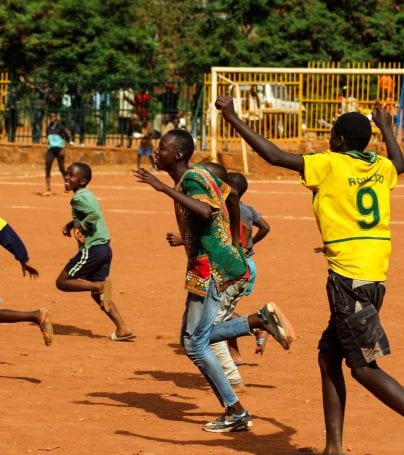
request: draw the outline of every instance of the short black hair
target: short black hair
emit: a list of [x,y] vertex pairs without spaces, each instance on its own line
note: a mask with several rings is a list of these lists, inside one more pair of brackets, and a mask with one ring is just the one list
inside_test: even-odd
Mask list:
[[175,129],[166,133],[166,135],[174,136],[176,140],[178,146],[184,154],[184,158],[188,161],[191,157],[195,149],[195,145],[194,140],[192,136],[188,131],[181,129]]
[[333,126],[335,133],[343,137],[348,148],[348,150],[364,151],[370,140],[372,131],[369,119],[364,115],[357,112],[351,112],[342,115],[338,118]]
[[218,178],[227,183],[228,179],[228,175],[227,171],[225,167],[217,163],[213,162],[203,162],[202,165],[208,169],[211,173],[215,174]]
[[232,187],[237,190],[239,197],[240,199],[247,190],[248,188],[248,182],[246,178],[243,174],[234,172],[230,172],[229,174],[228,172],[228,184]]
[[81,162],[74,162],[76,163],[72,163],[71,166],[77,167],[80,171],[82,178],[86,179],[88,184],[91,181],[92,177],[92,171],[89,165],[85,163]]

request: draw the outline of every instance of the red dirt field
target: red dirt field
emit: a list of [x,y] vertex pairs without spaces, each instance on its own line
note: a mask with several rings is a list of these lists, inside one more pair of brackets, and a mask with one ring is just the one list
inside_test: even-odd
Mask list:
[[[198,370],[182,353],[178,337],[185,296],[183,285],[185,255],[182,248],[170,248],[165,239],[166,232],[177,231],[172,202],[165,196],[135,182],[128,166],[94,167],[94,178],[89,188],[99,197],[111,235],[114,254],[112,273],[114,301],[137,336],[132,342],[112,342],[108,338],[114,327],[87,294],[66,294],[55,289],[55,278],[76,249],[75,241],[62,236],[61,228],[70,218],[69,197],[63,196],[62,178],[56,172],[52,178],[55,195],[47,198],[38,196],[44,189],[43,166],[15,166],[0,164],[0,216],[8,220],[27,244],[32,263],[40,270],[39,280],[23,279],[19,265],[7,251],[1,249],[1,297],[4,302],[0,307],[27,311],[46,306],[52,310],[56,337],[52,346],[44,347],[38,327],[28,324],[3,324],[0,328],[0,454],[104,455],[244,454],[289,455],[321,452],[325,442],[319,373],[317,365],[317,340],[327,321],[328,311],[325,292],[326,264],[321,255],[312,252],[321,243],[311,209],[311,193],[298,184],[297,177],[270,169],[267,180],[250,180],[250,186],[244,200],[265,215],[271,226],[270,236],[256,247],[257,281],[254,293],[240,302],[238,312],[251,313],[271,299],[283,309],[295,327],[298,337],[288,353],[271,339],[263,356],[255,355],[253,337],[241,338],[240,346],[247,365],[239,367],[249,391],[239,397],[254,417],[254,425],[249,432],[218,434],[202,432],[201,425],[223,412]],[[391,455],[404,453],[403,419],[387,408],[351,379],[346,368],[348,393],[344,443],[346,455]],[[393,354],[378,363],[401,382],[404,375],[403,295],[404,239],[404,179],[392,193],[393,252],[382,320],[389,337]]]

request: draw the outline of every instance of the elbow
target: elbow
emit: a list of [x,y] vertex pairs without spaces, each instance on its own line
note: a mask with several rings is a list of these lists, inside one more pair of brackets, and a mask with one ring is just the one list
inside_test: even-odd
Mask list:
[[212,211],[210,207],[209,206],[205,208],[200,212],[199,217],[202,221],[206,222],[210,220],[212,216]]

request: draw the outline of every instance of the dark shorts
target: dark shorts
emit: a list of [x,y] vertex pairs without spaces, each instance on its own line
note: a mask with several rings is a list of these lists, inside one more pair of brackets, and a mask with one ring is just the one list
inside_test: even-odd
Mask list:
[[143,156],[152,156],[153,152],[152,150],[147,148],[139,147],[138,150],[138,155]]
[[385,293],[384,282],[372,282],[349,279],[330,271],[327,283],[327,291],[331,314],[330,321],[319,342],[318,348],[323,352],[331,351],[340,355],[345,358],[348,367],[362,367],[385,355],[390,353],[389,342],[379,320],[379,314]]
[[92,246],[88,249],[84,247],[68,262],[64,269],[68,273],[71,278],[80,279],[85,279],[89,281],[104,281],[109,276],[112,257],[112,251],[109,244],[103,244],[101,245],[96,245]]

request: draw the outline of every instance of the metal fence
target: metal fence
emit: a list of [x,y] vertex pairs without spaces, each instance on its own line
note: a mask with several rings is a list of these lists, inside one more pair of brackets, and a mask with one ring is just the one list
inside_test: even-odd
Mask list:
[[[343,68],[338,63],[310,63],[307,68],[213,68],[210,74],[205,75],[204,86],[204,111],[206,138],[212,137],[212,117],[214,113],[213,102],[218,95],[225,93],[233,97],[236,109],[241,117],[262,135],[268,138],[278,140],[301,140],[305,132],[313,132],[319,135],[328,134],[335,119],[340,114],[351,111],[358,111],[368,115],[377,100],[394,115],[398,114],[404,74],[401,63],[384,63],[374,67],[365,63],[350,64]],[[226,143],[232,140],[238,140],[237,134],[219,117],[216,126],[216,137]]]
[[187,129],[196,136],[201,114],[202,85],[189,85],[179,82],[157,82],[132,85],[127,83],[115,84],[107,83],[94,87],[81,87],[79,83],[63,87],[53,86],[46,81],[34,82],[25,78],[16,79],[11,77],[6,73],[0,73],[0,140],[19,143],[46,143],[46,128],[50,112],[55,112],[70,132],[72,143],[84,145],[131,146],[133,141],[140,136],[144,121],[148,121],[154,136],[158,137],[165,128],[177,127]]

